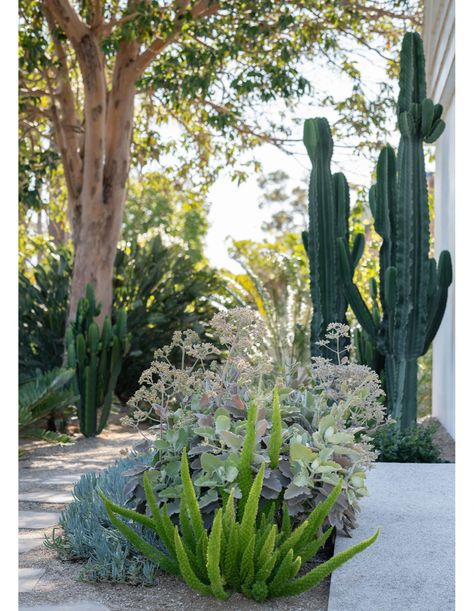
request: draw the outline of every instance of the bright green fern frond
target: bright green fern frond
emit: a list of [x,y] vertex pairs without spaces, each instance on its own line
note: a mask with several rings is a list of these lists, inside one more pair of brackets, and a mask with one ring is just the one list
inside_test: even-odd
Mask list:
[[222,530],[222,509],[220,508],[215,515],[208,543],[207,554],[207,571],[213,595],[225,601],[230,596],[225,591],[223,585],[223,580],[221,574],[220,565]]
[[331,535],[333,531],[334,527],[330,527],[324,532],[322,536],[304,545],[299,553],[302,559],[303,564],[315,556],[318,551],[323,547]]
[[301,577],[288,584],[280,593],[282,596],[291,595],[298,595],[309,589],[319,583],[328,575],[343,564],[375,542],[379,534],[379,528],[373,536],[337,554],[323,564],[319,565]]
[[239,518],[242,517],[246,503],[252,484],[252,467],[256,438],[256,433],[255,429],[257,412],[257,407],[254,402],[250,402],[247,414],[247,419],[246,432],[241,452],[240,460],[238,481],[242,496],[239,503],[238,512]]
[[238,559],[239,561],[239,538],[240,528],[239,524],[235,522],[232,526],[226,551],[224,563],[224,575],[226,583],[234,589],[237,589],[240,581]]
[[313,539],[320,527],[321,527],[336,501],[341,491],[342,485],[342,477],[325,500],[317,505],[316,507],[307,518],[308,526],[306,533],[306,541]]
[[241,583],[248,587],[250,586],[254,577],[254,573],[255,569],[254,565],[255,545],[255,534],[252,534],[248,543],[246,547],[243,552],[240,563],[240,577]]
[[176,575],[180,573],[179,568],[175,561],[164,554],[154,546],[150,544],[137,534],[134,530],[119,519],[114,513],[113,504],[104,497],[101,497],[104,502],[108,516],[111,522],[127,540],[147,558],[152,562],[164,570]]
[[294,553],[292,549],[290,549],[285,556],[281,562],[269,586],[269,592],[271,596],[276,596],[280,593],[283,588],[287,583],[293,567]]
[[268,450],[270,461],[270,467],[273,469],[277,468],[279,463],[282,441],[282,424],[278,391],[276,385],[274,389],[273,400],[272,423],[272,429],[269,442]]
[[196,539],[199,539],[202,535],[206,533],[200,510],[194,489],[190,474],[189,469],[186,451],[187,450],[183,449],[181,463],[181,474],[183,486],[183,494],[189,513],[191,522]]
[[211,595],[212,591],[210,586],[202,582],[195,573],[190,564],[189,559],[179,534],[177,526],[175,527],[174,538],[176,553],[179,565],[180,573],[184,581],[193,589],[203,594]]
[[240,536],[240,548],[242,552],[245,550],[249,543],[252,536],[255,532],[256,519],[259,501],[262,488],[265,468],[265,464],[263,462],[258,473],[252,484],[245,507],[241,521]]
[[145,495],[148,506],[151,512],[154,523],[154,529],[169,552],[173,556],[175,556],[174,544],[174,540],[171,536],[170,530],[165,527],[159,507],[154,494],[148,472],[145,471],[143,478]]

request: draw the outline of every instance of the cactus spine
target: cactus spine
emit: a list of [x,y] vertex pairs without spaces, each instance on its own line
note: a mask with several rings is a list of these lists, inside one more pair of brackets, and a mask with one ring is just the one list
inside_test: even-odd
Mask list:
[[[313,311],[311,323],[311,356],[323,356],[332,360],[336,355],[324,347],[318,346],[317,342],[323,338],[328,325],[332,322],[346,323],[347,302],[337,267],[337,237],[348,240],[349,189],[345,176],[341,173],[331,174],[330,166],[333,149],[333,142],[328,122],[324,117],[305,120],[303,140],[312,164],[310,179],[308,208],[309,212],[309,230],[303,233],[303,241],[310,265],[310,282]],[[360,237],[357,237],[357,248],[360,248]]]
[[417,405],[417,359],[426,352],[438,329],[445,310],[448,288],[452,281],[451,257],[446,250],[440,254],[438,265],[434,259],[429,257],[429,215],[426,176],[424,164],[423,142],[432,143],[440,136],[445,126],[441,118],[442,106],[426,98],[423,46],[421,37],[416,33],[407,33],[403,40],[400,58],[400,90],[397,108],[398,125],[401,136],[397,156],[391,147],[387,146],[381,151],[376,168],[376,184],[370,189],[369,200],[377,231],[384,241],[380,251],[380,301],[383,312],[382,320],[377,320],[369,310],[353,282],[347,243],[344,239],[338,240],[339,260],[346,296],[363,330],[370,338],[374,346],[384,355],[387,395],[390,412],[402,428],[407,428],[416,421]]
[[107,423],[111,408],[114,389],[122,366],[123,357],[128,350],[129,340],[127,336],[126,313],[122,309],[118,314],[116,323],[112,326],[110,319],[106,316],[101,333],[94,319],[100,312],[100,306],[96,305],[94,292],[91,286],[87,285],[86,296],[79,301],[75,321],[68,328],[66,333],[67,359],[68,366],[76,369],[76,385],[79,396],[78,415],[81,432],[89,438],[100,433]]

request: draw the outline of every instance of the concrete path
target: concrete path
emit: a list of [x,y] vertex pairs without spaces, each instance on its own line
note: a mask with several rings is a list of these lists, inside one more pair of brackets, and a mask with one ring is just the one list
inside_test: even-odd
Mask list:
[[77,601],[79,602],[68,604],[50,605],[28,606],[20,606],[18,611],[110,611],[108,607],[91,601]]
[[19,484],[19,501],[20,505],[19,518],[19,592],[29,596],[28,606],[20,606],[20,610],[63,611],[108,611],[108,607],[89,600],[89,596],[81,596],[73,603],[66,603],[46,605],[39,600],[31,600],[31,593],[36,594],[43,589],[48,589],[51,578],[49,568],[35,558],[45,541],[45,534],[51,535],[53,529],[58,523],[60,512],[72,499],[72,487],[84,473],[101,471],[119,457],[121,450],[127,452],[136,440],[136,434],[126,431],[120,426],[112,425],[112,432],[106,430],[101,437],[93,439],[81,439],[74,445],[65,447],[47,446],[34,450],[20,463]]
[[334,572],[331,579],[328,611],[454,611],[454,464],[414,464],[380,463],[368,473],[367,484],[370,495],[362,501],[358,527],[351,539],[337,535],[335,553],[343,550],[355,543],[370,536],[379,526],[381,530],[378,540],[370,547]]

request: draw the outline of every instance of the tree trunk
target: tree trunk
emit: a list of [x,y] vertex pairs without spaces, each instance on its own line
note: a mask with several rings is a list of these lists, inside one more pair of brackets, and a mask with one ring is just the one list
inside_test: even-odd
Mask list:
[[86,285],[91,284],[94,289],[97,303],[101,304],[101,312],[98,322],[100,327],[106,314],[110,316],[112,304],[112,283],[114,262],[119,233],[115,228],[120,226],[116,219],[117,213],[123,206],[123,201],[112,201],[109,208],[102,211],[97,207],[82,218],[80,229],[76,233],[76,239],[74,247],[74,261],[70,297],[69,320],[74,319],[79,299],[84,296]]
[[[113,76],[111,91],[104,93],[103,101],[95,99],[90,102],[91,112],[87,114],[87,99],[84,151],[84,171],[81,193],[78,201],[73,203],[73,209],[80,210],[80,215],[73,215],[74,259],[69,311],[69,320],[74,319],[79,299],[84,296],[86,285],[91,284],[94,289],[97,303],[101,305],[101,313],[97,321],[100,327],[106,315],[111,315],[113,298],[113,274],[115,255],[120,234],[129,168],[135,93],[135,73],[132,68],[139,46],[132,42],[122,43],[118,53]],[[103,135],[97,134],[101,126],[103,120]]]

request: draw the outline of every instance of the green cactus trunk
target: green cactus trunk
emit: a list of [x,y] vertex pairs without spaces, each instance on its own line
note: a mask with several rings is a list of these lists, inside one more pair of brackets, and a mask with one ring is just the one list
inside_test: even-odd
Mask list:
[[339,262],[346,296],[367,338],[372,341],[374,349],[383,355],[385,362],[387,401],[390,413],[404,430],[416,422],[417,408],[417,359],[426,352],[440,325],[446,304],[448,288],[452,281],[451,257],[446,250],[441,253],[438,266],[429,256],[429,213],[423,142],[433,143],[442,133],[445,123],[440,119],[443,108],[425,97],[425,83],[423,45],[421,38],[417,33],[407,33],[403,41],[400,59],[400,92],[397,111],[401,137],[397,156],[391,147],[387,146],[381,151],[377,165],[376,184],[370,190],[369,199],[376,230],[383,239],[380,255],[380,298],[383,314],[381,319],[369,311],[352,279],[351,261],[347,242],[338,240]]
[[123,358],[129,349],[129,339],[127,335],[125,311],[118,312],[117,322],[113,327],[108,317],[105,318],[101,334],[94,320],[101,310],[96,307],[92,286],[88,285],[86,291],[86,297],[79,301],[75,323],[68,328],[66,336],[68,366],[76,368],[76,383],[79,395],[78,416],[81,432],[87,437],[93,437],[100,433],[107,424],[112,404],[113,394],[122,365]]
[[313,308],[310,345],[312,357],[321,356],[333,360],[338,357],[333,352],[317,343],[324,338],[328,325],[333,322],[346,323],[347,302],[337,268],[337,237],[348,239],[349,189],[344,175],[340,173],[332,175],[330,166],[333,148],[333,143],[329,125],[326,119],[322,118],[305,120],[303,138],[312,166],[310,178],[308,207],[309,213],[309,230],[303,233],[303,240],[310,266],[310,285]]
[[392,355],[388,355],[385,360],[385,371],[387,395],[389,399],[389,410],[391,415],[400,425],[401,429],[409,428],[416,421],[417,409],[417,359],[408,359],[396,357]]

